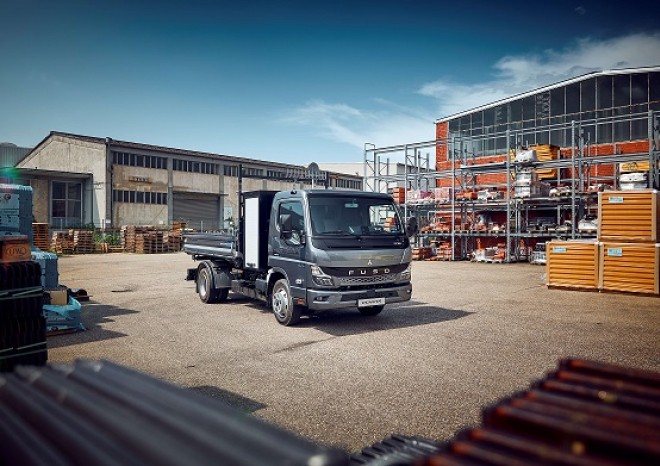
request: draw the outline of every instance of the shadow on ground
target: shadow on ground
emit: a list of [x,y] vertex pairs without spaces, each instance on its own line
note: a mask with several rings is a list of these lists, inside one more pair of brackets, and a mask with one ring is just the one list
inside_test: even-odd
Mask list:
[[236,393],[213,386],[196,386],[194,387],[190,387],[189,390],[199,393],[220,401],[230,406],[246,413],[251,414],[268,406],[267,405],[243,396]]
[[[307,316],[303,316],[297,327],[304,328],[314,328],[334,336],[345,336],[387,330],[412,327],[454,320],[468,316],[474,313],[460,310],[445,309],[422,302],[413,300],[405,303],[388,305],[378,316],[362,316],[356,308],[351,308],[340,310],[330,310]],[[254,309],[275,322],[272,312],[265,304],[252,300],[237,297],[231,300],[238,305],[240,304]]]
[[47,339],[47,344],[49,349],[59,348],[84,343],[107,340],[127,336],[124,333],[112,331],[102,328],[101,324],[115,321],[111,317],[139,313],[137,311],[99,303],[90,300],[82,304],[81,313],[81,320],[86,330],[77,331],[73,333],[67,333],[55,335],[49,335]]

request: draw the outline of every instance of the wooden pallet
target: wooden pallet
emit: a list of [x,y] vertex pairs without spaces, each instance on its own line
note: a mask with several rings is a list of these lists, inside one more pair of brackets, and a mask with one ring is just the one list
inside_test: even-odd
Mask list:
[[49,227],[48,223],[33,223],[32,225],[34,245],[41,250],[48,251],[50,246],[49,233]]

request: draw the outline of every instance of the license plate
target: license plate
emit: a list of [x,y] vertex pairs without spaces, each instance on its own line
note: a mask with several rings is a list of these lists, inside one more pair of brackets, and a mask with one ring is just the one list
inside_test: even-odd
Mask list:
[[385,298],[369,298],[367,299],[362,299],[358,300],[358,307],[367,307],[371,306],[384,305],[385,303]]

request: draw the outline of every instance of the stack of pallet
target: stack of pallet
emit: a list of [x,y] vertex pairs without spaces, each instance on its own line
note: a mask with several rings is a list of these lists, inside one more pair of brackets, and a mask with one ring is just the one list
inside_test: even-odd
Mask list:
[[120,234],[121,236],[121,244],[125,252],[136,252],[137,242],[137,235],[145,233],[149,231],[153,231],[154,227],[146,226],[126,225],[121,228]]
[[179,252],[182,248],[182,229],[174,229],[176,230],[171,230],[165,233],[164,237],[164,241],[166,245],[166,252]]
[[73,235],[68,232],[53,232],[50,245],[50,250],[55,253],[59,255],[64,254],[71,254],[74,252],[74,248]]
[[145,254],[153,254],[165,252],[167,251],[167,245],[164,241],[164,231],[148,231],[140,234],[136,234],[136,253]]
[[95,252],[94,240],[93,235],[93,231],[87,230],[75,230],[73,233],[73,244],[74,252],[80,254],[87,254]]
[[33,237],[34,246],[39,249],[46,251],[49,249],[49,227],[48,223],[32,223]]

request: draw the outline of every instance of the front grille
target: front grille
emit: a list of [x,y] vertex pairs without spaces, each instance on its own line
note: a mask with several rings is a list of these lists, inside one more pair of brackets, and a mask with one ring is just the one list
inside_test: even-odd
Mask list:
[[387,275],[364,276],[362,277],[336,277],[336,279],[339,283],[340,286],[356,286],[373,284],[380,283],[392,282],[396,280],[398,274],[389,274]]

